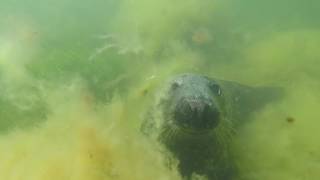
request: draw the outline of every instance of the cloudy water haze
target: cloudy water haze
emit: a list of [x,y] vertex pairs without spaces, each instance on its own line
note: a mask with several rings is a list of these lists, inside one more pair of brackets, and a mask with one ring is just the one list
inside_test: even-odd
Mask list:
[[[178,161],[168,162],[168,155],[160,143],[151,141],[139,131],[143,117],[154,104],[154,99],[163,94],[159,91],[169,77],[182,73],[194,73],[253,86],[274,86],[283,88],[284,94],[281,99],[268,104],[262,109],[252,112],[252,116],[236,130],[232,145],[232,154],[238,170],[234,180],[311,180],[320,178],[320,146],[319,142],[320,134],[320,94],[320,22],[320,1],[278,0],[263,1],[245,0],[96,0],[89,1],[79,0],[54,1],[50,0],[1,0],[0,5],[0,180],[151,180],[177,180],[182,179],[177,167]],[[195,175],[193,179],[207,179],[204,177]]]

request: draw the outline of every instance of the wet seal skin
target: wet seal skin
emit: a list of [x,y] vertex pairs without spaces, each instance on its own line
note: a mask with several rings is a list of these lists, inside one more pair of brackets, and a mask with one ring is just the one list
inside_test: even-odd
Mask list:
[[192,179],[193,176],[199,176],[204,177],[210,180],[233,180],[237,175],[237,169],[231,151],[231,146],[233,137],[236,133],[237,129],[241,124],[245,123],[251,114],[264,106],[268,103],[280,98],[282,94],[281,88],[265,87],[251,87],[234,82],[219,80],[196,74],[183,74],[174,77],[165,85],[155,105],[146,117],[141,127],[141,131],[149,137],[154,137],[179,161],[178,168],[181,174],[184,179]]

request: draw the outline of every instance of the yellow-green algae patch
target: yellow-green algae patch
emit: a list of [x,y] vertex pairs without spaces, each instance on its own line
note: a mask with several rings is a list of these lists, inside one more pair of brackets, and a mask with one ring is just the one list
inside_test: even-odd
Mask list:
[[[55,107],[53,113],[49,116],[47,121],[40,125],[26,130],[19,130],[13,131],[6,135],[1,136],[0,143],[0,169],[1,179],[13,180],[17,179],[36,180],[59,179],[63,180],[70,179],[84,180],[107,179],[179,179],[179,176],[175,170],[169,170],[165,165],[163,155],[158,152],[155,143],[152,147],[139,133],[132,125],[138,117],[138,113],[129,113],[132,109],[140,109],[135,107],[129,108],[127,104],[117,99],[104,107],[99,107],[97,111],[88,102],[85,95],[77,88],[72,88],[68,90],[64,89],[52,92],[53,99],[48,98]],[[64,97],[68,97],[66,101]]]
[[281,85],[285,88],[286,94],[284,98],[278,103],[270,105],[262,111],[255,114],[250,123],[246,124],[244,128],[239,131],[236,142],[238,161],[241,173],[240,179],[263,179],[267,180],[278,179],[293,180],[310,179],[314,179],[320,176],[318,169],[320,168],[320,155],[318,151],[320,147],[317,140],[320,136],[319,129],[320,114],[318,110],[320,106],[320,98],[319,94],[320,86],[319,80],[320,74],[316,69],[320,64],[319,58],[320,54],[317,49],[320,44],[320,35],[318,31],[310,30],[277,33],[270,37],[257,43],[248,50],[248,67],[251,73],[257,72],[255,76],[250,79],[254,82],[265,81],[269,82],[273,80],[277,85]]

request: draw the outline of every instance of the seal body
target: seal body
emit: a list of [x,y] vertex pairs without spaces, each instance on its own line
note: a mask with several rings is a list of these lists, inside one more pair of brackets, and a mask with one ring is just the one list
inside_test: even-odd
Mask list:
[[153,136],[166,147],[166,148],[179,162],[178,168],[182,176],[187,179],[191,179],[192,176],[198,175],[203,176],[210,180],[230,180],[234,178],[236,174],[236,169],[234,161],[231,151],[232,140],[238,126],[253,112],[264,105],[269,101],[279,96],[279,91],[273,88],[258,87],[254,88],[233,82],[219,80],[200,75],[192,74],[182,74],[171,79],[165,86],[155,106],[142,124],[142,131],[149,136]]

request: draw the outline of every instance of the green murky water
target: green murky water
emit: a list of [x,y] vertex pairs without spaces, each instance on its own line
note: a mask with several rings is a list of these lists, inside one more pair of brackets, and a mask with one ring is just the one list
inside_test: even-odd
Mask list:
[[281,101],[271,104],[254,114],[251,121],[238,131],[234,143],[234,154],[240,172],[236,179],[245,180],[306,180],[319,178],[320,158],[319,131],[320,83],[320,45],[319,2],[314,0],[302,1],[288,1],[218,0],[214,1],[204,0],[169,0],[156,1],[144,0],[104,0],[82,1],[67,0],[59,2],[47,0],[41,1],[26,0],[22,2],[2,0],[0,6],[0,180],[40,180],[59,179],[63,180],[138,179],[181,179],[176,169],[167,169],[165,155],[158,151],[157,144],[149,143],[139,132],[142,115],[150,105],[163,81],[177,73],[192,72],[251,85],[283,86],[286,95]]

